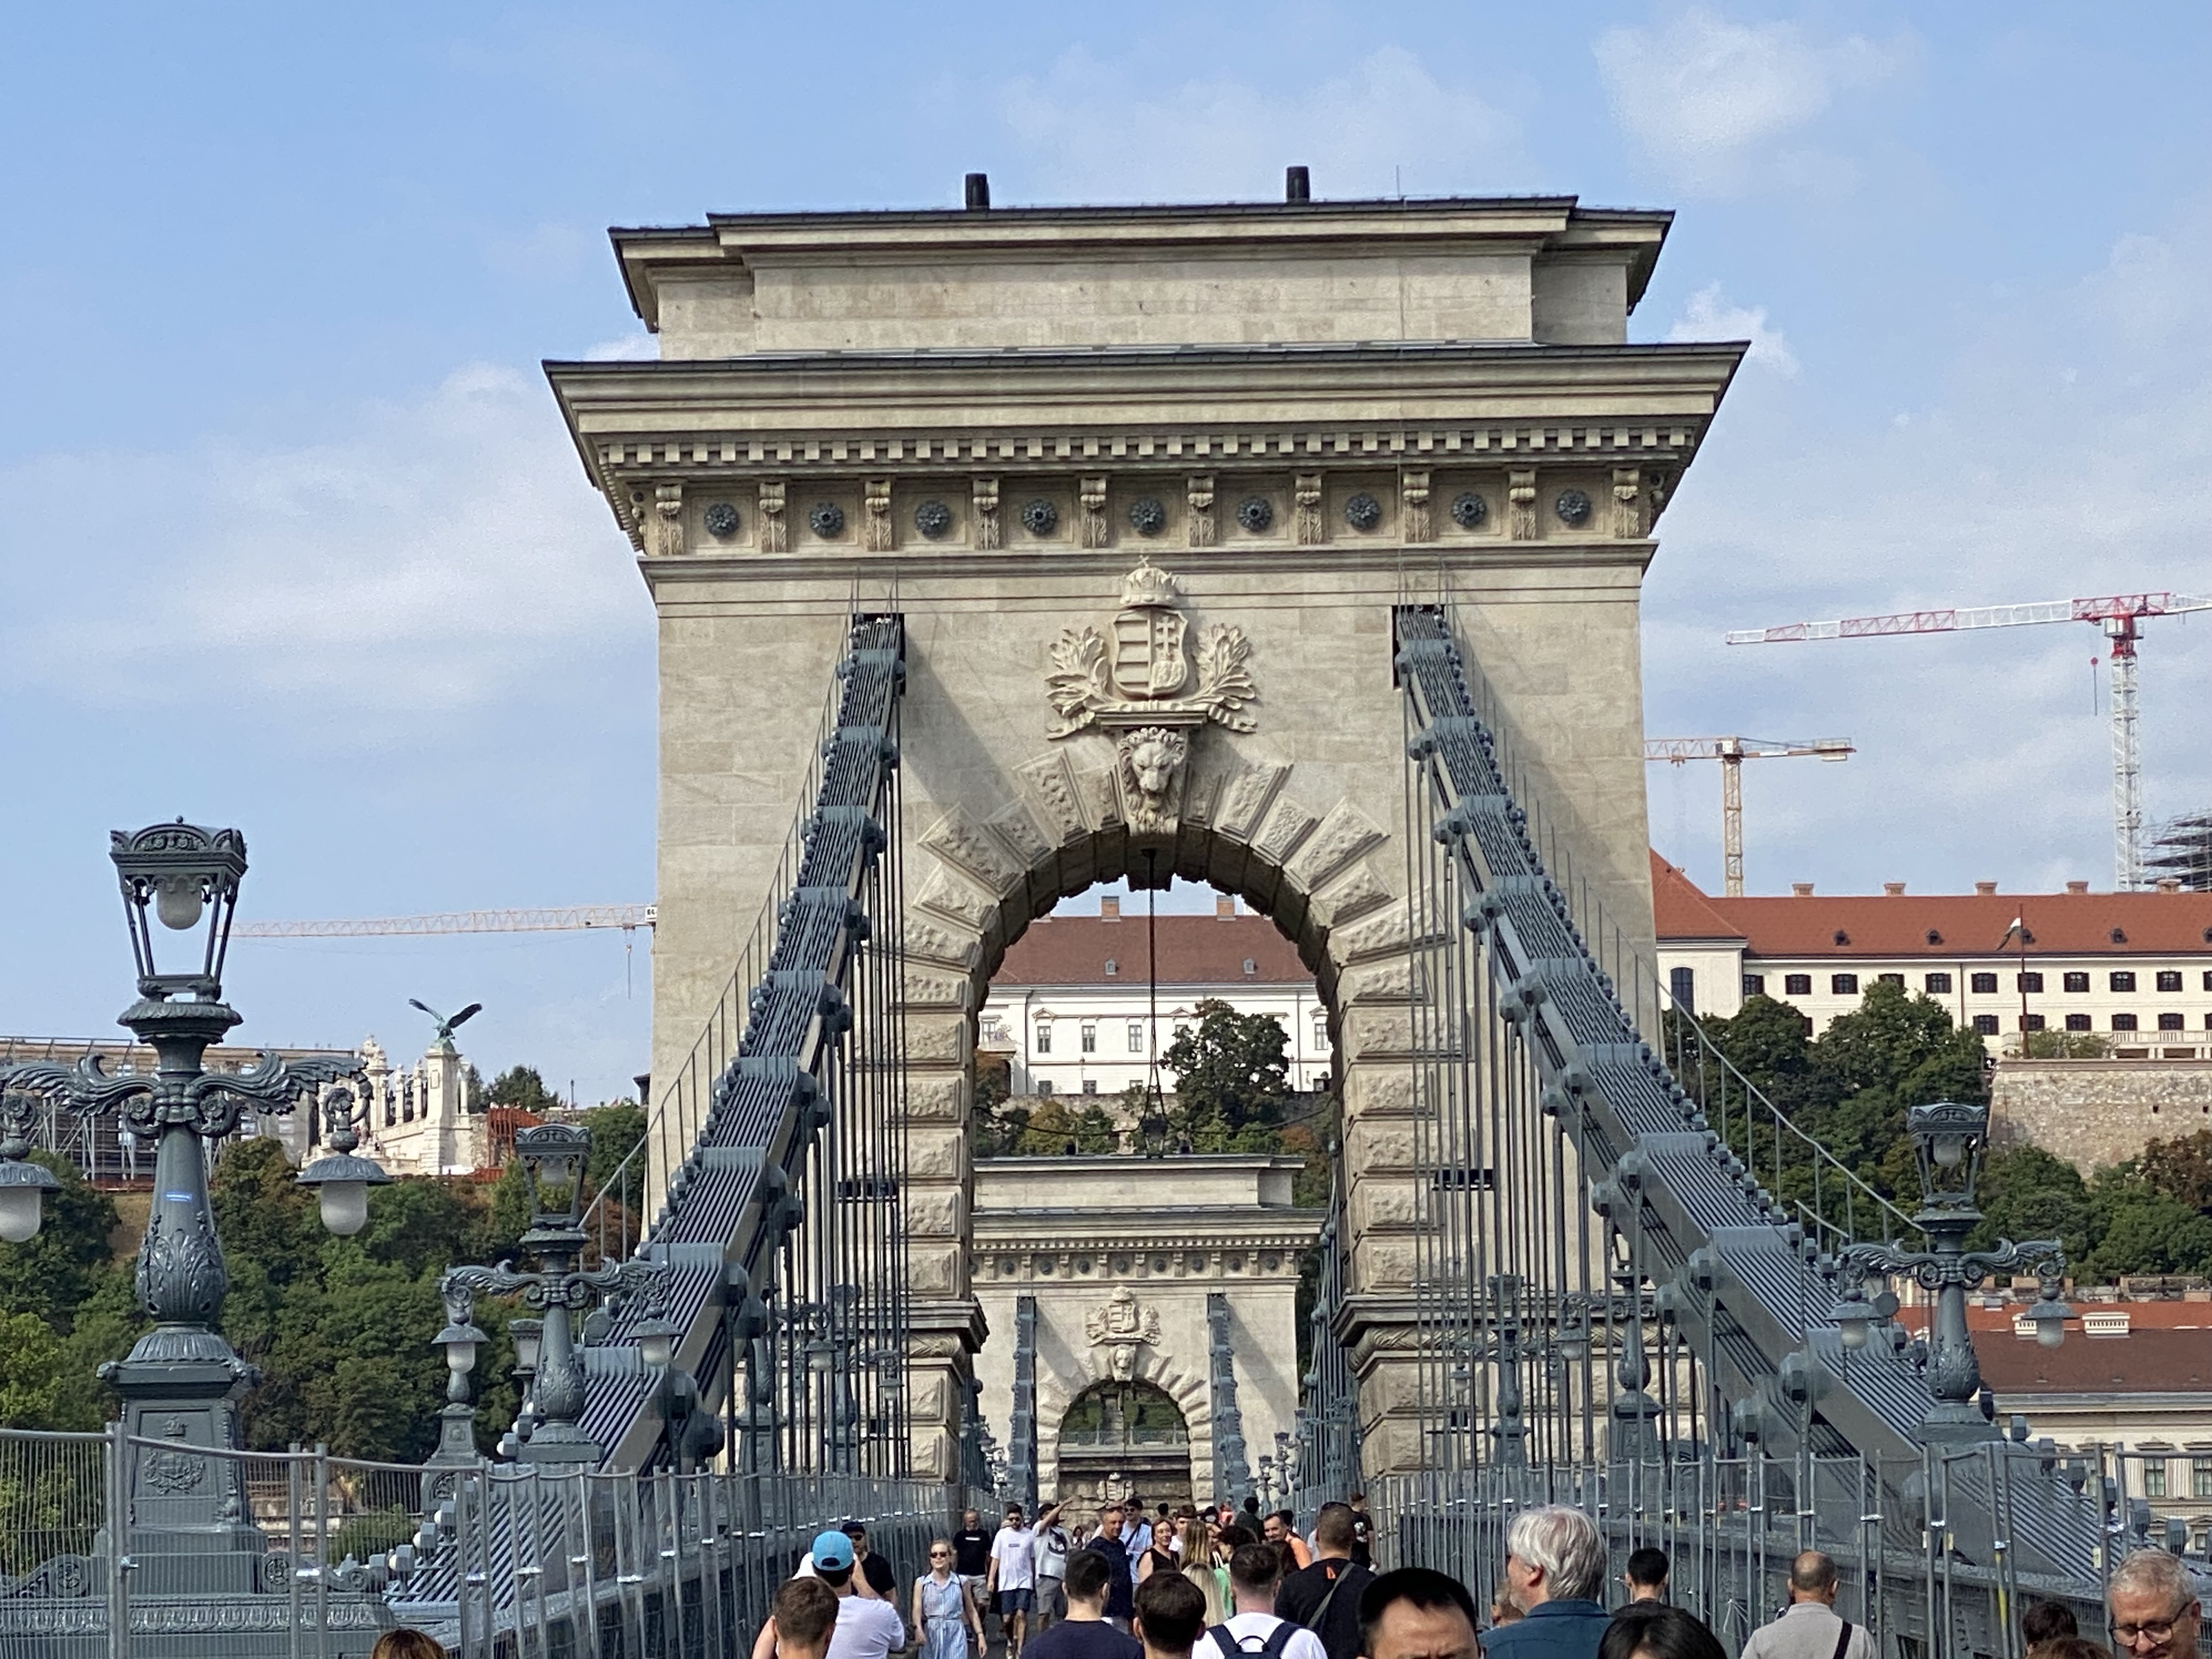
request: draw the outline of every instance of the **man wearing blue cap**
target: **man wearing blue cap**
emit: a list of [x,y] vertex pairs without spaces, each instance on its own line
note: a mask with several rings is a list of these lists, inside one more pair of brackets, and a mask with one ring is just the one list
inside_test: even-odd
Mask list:
[[[815,1537],[808,1558],[814,1573],[837,1597],[837,1614],[824,1659],[886,1659],[890,1651],[905,1646],[907,1633],[903,1620],[892,1603],[854,1593],[856,1555],[854,1541],[843,1530],[825,1530]],[[761,1643],[755,1644],[755,1659],[763,1659]],[[772,1642],[773,1620],[764,1635]]]

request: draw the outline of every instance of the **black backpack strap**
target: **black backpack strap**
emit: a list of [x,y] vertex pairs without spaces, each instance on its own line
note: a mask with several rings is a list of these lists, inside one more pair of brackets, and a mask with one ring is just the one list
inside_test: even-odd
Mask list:
[[1261,1659],[1281,1659],[1291,1641],[1304,1628],[1282,1620],[1268,1636],[1260,1652]]
[[1331,1579],[1329,1589],[1304,1624],[1304,1628],[1320,1632],[1334,1597],[1349,1575],[1347,1571],[1338,1574]]
[[1224,1623],[1210,1627],[1207,1635],[1216,1644],[1224,1659],[1234,1659],[1240,1651],[1240,1644],[1237,1639]]
[[1854,1626],[1847,1620],[1843,1620],[1839,1635],[1832,1659],[1845,1659],[1853,1632]]

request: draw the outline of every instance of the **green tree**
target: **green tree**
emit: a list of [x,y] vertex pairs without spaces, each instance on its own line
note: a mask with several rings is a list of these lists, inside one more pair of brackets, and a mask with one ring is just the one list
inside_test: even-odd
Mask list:
[[2106,1282],[2127,1274],[2204,1274],[2212,1272],[2212,1219],[2173,1198],[2130,1181],[2118,1182],[2091,1194],[2098,1239],[2084,1263],[2081,1277],[2092,1282]]
[[2087,1059],[2104,1057],[2110,1053],[2111,1042],[2106,1036],[2085,1031],[2045,1030],[2025,1033],[2024,1057],[2033,1059]]
[[1093,1098],[1078,1112],[1060,1097],[1045,1097],[1030,1115],[1027,1123],[1011,1149],[1012,1155],[1030,1157],[1061,1156],[1072,1151],[1085,1154],[1108,1154],[1119,1149],[1119,1135],[1102,1104]]
[[[617,1170],[645,1139],[647,1114],[637,1103],[625,1100],[604,1104],[580,1114],[580,1121],[592,1137],[584,1173],[588,1190],[595,1194],[602,1189]],[[633,1193],[640,1188],[641,1167],[633,1164],[631,1179]]]
[[60,1180],[60,1188],[46,1194],[41,1231],[28,1242],[0,1249],[0,1314],[33,1314],[58,1335],[69,1333],[75,1310],[84,1302],[111,1264],[112,1238],[120,1225],[112,1198],[88,1183],[69,1160],[34,1150],[26,1160],[44,1166]]
[[1969,1240],[1970,1249],[1988,1249],[2001,1238],[2016,1242],[2054,1238],[2062,1241],[2069,1262],[2077,1266],[2087,1261],[2094,1221],[2086,1182],[2074,1165],[2033,1145],[2021,1145],[1994,1152],[1985,1161],[1978,1195],[1985,1218]]
[[33,1313],[0,1314],[0,1427],[42,1429],[52,1426],[59,1414],[62,1391],[67,1381],[64,1362],[64,1344],[48,1323]]
[[1272,1150],[1279,1143],[1276,1128],[1292,1098],[1286,1034],[1280,1022],[1267,1014],[1243,1014],[1224,1002],[1208,999],[1196,1005],[1196,1022],[1180,1030],[1162,1059],[1175,1079],[1176,1101],[1169,1116],[1176,1139],[1188,1142],[1194,1151]]
[[2150,1140],[2133,1165],[2144,1184],[2152,1190],[2174,1199],[2200,1212],[2212,1211],[2212,1130],[2200,1130],[2185,1136]]
[[541,1115],[547,1115],[564,1104],[549,1087],[535,1067],[517,1065],[500,1073],[484,1091],[484,1098],[493,1104],[517,1108]]

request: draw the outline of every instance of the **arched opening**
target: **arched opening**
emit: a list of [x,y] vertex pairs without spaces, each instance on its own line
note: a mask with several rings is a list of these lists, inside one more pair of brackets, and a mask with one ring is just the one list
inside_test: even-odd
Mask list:
[[1099,1382],[1085,1389],[1069,1404],[1058,1431],[1059,1496],[1081,1510],[1105,1501],[1138,1498],[1150,1507],[1162,1502],[1176,1504],[1190,1499],[1193,1486],[1188,1428],[1182,1411],[1173,1397],[1155,1382],[1136,1378]]

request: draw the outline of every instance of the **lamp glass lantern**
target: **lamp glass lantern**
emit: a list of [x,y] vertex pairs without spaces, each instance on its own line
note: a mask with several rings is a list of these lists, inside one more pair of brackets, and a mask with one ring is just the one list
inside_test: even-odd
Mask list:
[[672,1320],[658,1316],[644,1320],[633,1328],[632,1334],[637,1343],[642,1364],[648,1372],[665,1372],[672,1363],[675,1341],[683,1335],[683,1328]]
[[[210,830],[179,820],[134,831],[111,834],[111,857],[118,872],[143,996],[160,1000],[181,991],[209,1002],[220,999],[222,969],[246,856],[244,839],[234,829]],[[196,934],[198,971],[175,968],[173,946],[156,951],[155,923],[167,933]]]
[[515,1371],[534,1376],[538,1365],[543,1334],[543,1322],[536,1319],[519,1318],[508,1321],[507,1331],[514,1346]]
[[1854,1284],[1832,1310],[1831,1319],[1837,1325],[1841,1346],[1849,1352],[1861,1352],[1868,1344],[1871,1327],[1876,1318],[1875,1310],[1865,1297],[1863,1285]]
[[0,1147],[7,1160],[0,1163],[0,1239],[10,1243],[24,1243],[37,1235],[42,1225],[43,1195],[49,1190],[58,1189],[61,1184],[50,1171],[21,1158],[27,1146],[13,1152]]
[[1987,1135],[1988,1116],[1986,1107],[1953,1102],[1941,1102],[1913,1106],[1907,1113],[1907,1130],[1913,1142],[1924,1200],[1933,1207],[1965,1208],[1972,1205]]
[[[465,1389],[465,1379],[474,1370],[480,1346],[488,1340],[486,1334],[465,1316],[444,1326],[433,1340],[433,1346],[442,1349],[453,1381],[452,1389]],[[462,1398],[449,1389],[449,1397]]]
[[540,1227],[574,1228],[581,1214],[581,1172],[589,1146],[589,1133],[568,1124],[542,1124],[521,1130],[515,1138],[515,1152],[524,1163],[531,1187],[533,1224]]
[[2039,1275],[2039,1298],[2027,1310],[2023,1316],[2032,1324],[2038,1344],[2047,1349],[2056,1349],[2063,1344],[2065,1322],[2075,1316],[2075,1310],[2063,1299],[2063,1268],[2054,1263],[2045,1263]]

